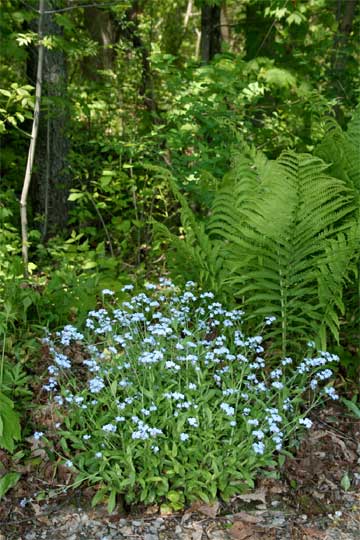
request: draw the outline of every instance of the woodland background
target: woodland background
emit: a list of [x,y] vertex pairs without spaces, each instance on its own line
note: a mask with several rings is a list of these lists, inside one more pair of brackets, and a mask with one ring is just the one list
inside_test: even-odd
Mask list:
[[[0,206],[0,332],[2,345],[0,390],[22,416],[32,398],[34,378],[43,372],[37,363],[44,327],[53,331],[72,321],[82,322],[105,287],[117,292],[130,281],[139,285],[146,279],[170,273],[179,284],[191,279],[208,288],[229,305],[246,305],[250,327],[265,315],[276,315],[278,322],[268,336],[269,351],[296,354],[308,339],[340,355],[339,384],[356,405],[359,377],[359,337],[358,238],[359,228],[359,51],[360,3],[356,0],[164,0],[100,1],[46,0],[43,27],[44,64],[40,122],[28,206],[29,232],[29,277],[25,279],[21,248],[19,200],[23,183],[33,115],[37,63],[39,4],[32,0],[1,0],[0,101],[1,171]],[[24,434],[32,428],[23,424]]]

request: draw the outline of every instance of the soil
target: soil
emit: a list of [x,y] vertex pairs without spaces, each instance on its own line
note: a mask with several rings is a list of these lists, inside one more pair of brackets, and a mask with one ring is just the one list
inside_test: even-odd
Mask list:
[[[0,501],[0,540],[121,540],[126,539],[147,540],[360,540],[360,420],[353,418],[340,404],[335,403],[313,415],[313,427],[296,449],[292,449],[293,457],[288,457],[281,471],[281,479],[260,478],[254,491],[234,497],[228,504],[218,502],[211,504],[196,503],[181,513],[162,515],[158,507],[142,508],[133,508],[125,512],[121,507],[109,515],[104,507],[91,508],[89,490],[85,489],[59,494],[59,488],[67,484],[66,476],[59,483],[59,473],[55,476],[53,463],[44,461],[42,467],[31,464],[17,468],[22,474],[21,481]],[[0,459],[4,465],[2,475],[9,470],[16,470],[16,466],[5,452],[1,451]],[[43,457],[41,453],[33,458],[37,464]],[[35,493],[45,493],[42,501]],[[28,504],[21,503],[24,498]]]

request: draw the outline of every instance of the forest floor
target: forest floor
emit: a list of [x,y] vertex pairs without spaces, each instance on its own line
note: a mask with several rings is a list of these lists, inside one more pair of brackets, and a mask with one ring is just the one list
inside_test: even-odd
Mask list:
[[[91,494],[85,489],[50,498],[54,491],[54,481],[29,468],[15,487],[0,502],[0,540],[208,540],[360,540],[360,421],[352,417],[339,404],[335,403],[311,416],[314,424],[292,459],[288,458],[283,468],[281,480],[259,479],[255,490],[235,497],[228,503],[215,503],[211,505],[196,503],[183,512],[165,515],[161,515],[157,507],[134,509],[130,512],[117,509],[109,515],[104,507],[91,508],[90,499]],[[34,493],[45,489],[50,494],[42,501],[36,501]],[[30,501],[23,507],[19,504],[23,497]],[[6,455],[2,452],[1,459],[6,466]]]

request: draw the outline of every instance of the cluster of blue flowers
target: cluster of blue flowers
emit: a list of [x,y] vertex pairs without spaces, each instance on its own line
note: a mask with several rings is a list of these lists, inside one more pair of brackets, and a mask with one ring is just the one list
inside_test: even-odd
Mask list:
[[[312,358],[306,358],[294,369],[291,358],[282,358],[277,369],[267,370],[262,336],[245,336],[241,327],[244,313],[239,309],[228,310],[215,300],[212,292],[197,292],[194,282],[188,282],[182,294],[167,278],[161,278],[158,284],[145,284],[148,293],[139,293],[117,305],[90,311],[82,332],[70,324],[46,340],[53,360],[45,390],[50,392],[56,404],[67,409],[67,432],[71,423],[81,443],[78,447],[99,459],[103,459],[106,451],[115,448],[126,450],[130,444],[140,445],[159,456],[168,442],[176,440],[179,445],[188,445],[212,433],[210,439],[218,438],[219,444],[232,444],[238,433],[246,434],[250,451],[259,456],[281,450],[287,433],[295,421],[298,426],[311,427],[311,421],[303,416],[294,420],[293,412],[301,392],[308,388],[336,400],[336,392],[329,382],[333,373],[327,366],[339,359],[328,353],[320,353]],[[72,346],[75,342],[82,352],[81,376],[77,377],[78,364],[72,362]],[[115,294],[106,288],[101,293],[115,304]],[[133,290],[133,285],[127,285],[121,290],[125,295]],[[271,325],[276,318],[267,316],[263,324]]]

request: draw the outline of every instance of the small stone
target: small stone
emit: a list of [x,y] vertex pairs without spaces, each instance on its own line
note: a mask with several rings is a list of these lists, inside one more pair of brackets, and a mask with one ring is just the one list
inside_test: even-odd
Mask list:
[[143,520],[136,520],[132,521],[133,528],[134,527],[141,527],[143,524]]
[[147,533],[146,533],[143,538],[145,540],[158,540],[158,536],[157,534]]
[[182,527],[178,525],[175,528],[175,534],[180,535],[183,531]]
[[126,519],[122,518],[119,521],[119,526],[126,526],[128,522]]
[[122,527],[120,531],[123,536],[127,537],[128,535],[130,538],[133,533],[133,531],[132,527],[128,526],[124,526],[126,527]]

